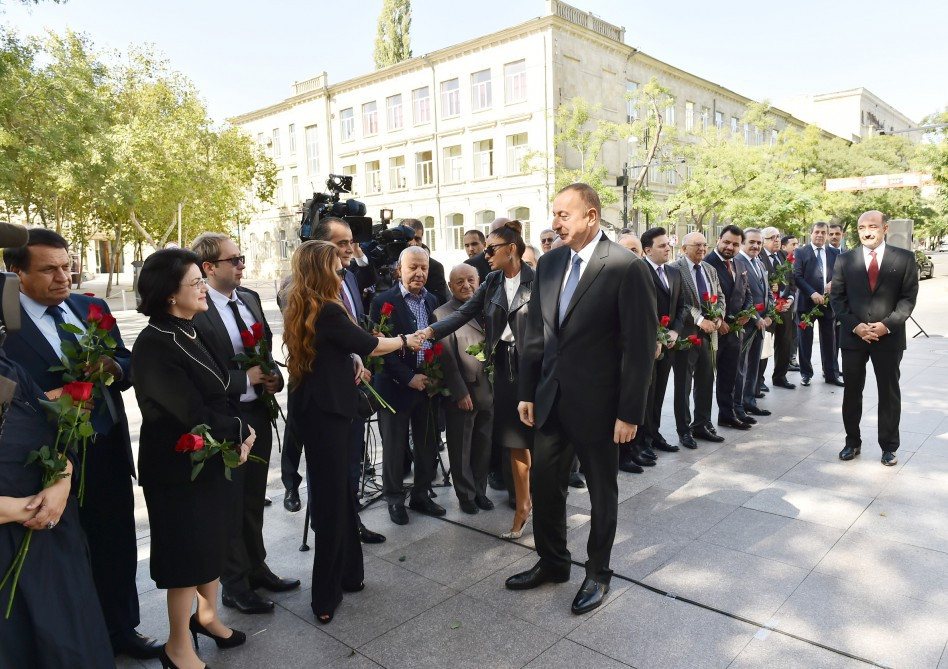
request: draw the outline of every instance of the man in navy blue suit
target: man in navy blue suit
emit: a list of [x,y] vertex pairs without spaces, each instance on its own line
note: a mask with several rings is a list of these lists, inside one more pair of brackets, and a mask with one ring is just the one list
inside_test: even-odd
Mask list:
[[[743,334],[742,353],[739,360],[738,374],[735,384],[734,400],[735,412],[758,416],[767,416],[772,414],[769,410],[758,407],[756,399],[758,376],[764,333],[771,324],[771,319],[764,313],[759,313],[750,319]],[[760,259],[759,255],[763,247],[762,232],[756,228],[746,228],[743,248],[735,258],[736,265],[746,276],[752,304],[763,305],[765,310],[771,306],[773,299],[770,292],[767,272]]]
[[[438,417],[434,398],[429,398],[425,389],[426,376],[418,372],[418,367],[423,358],[423,352],[402,351],[383,356],[384,367],[374,380],[374,388],[396,410],[394,414],[386,410],[379,411],[379,424],[383,448],[383,490],[392,522],[401,525],[408,524],[408,516],[404,506],[405,494],[403,486],[405,460],[404,455],[408,447],[409,426],[412,432],[414,480],[409,507],[416,511],[437,516],[445,515],[445,510],[430,499],[429,494],[435,473]],[[412,334],[427,327],[436,320],[433,312],[440,304],[439,298],[424,288],[428,279],[429,253],[421,246],[408,246],[400,255],[397,267],[399,280],[392,288],[377,295],[371,304],[370,317],[374,323],[380,323],[383,307],[387,304],[393,305],[388,320],[393,336]],[[426,341],[425,348],[431,348],[431,343]]]
[[[162,649],[156,640],[136,633],[140,620],[136,581],[137,551],[132,480],[135,470],[126,415],[121,393],[131,386],[130,352],[126,349],[116,325],[110,333],[117,343],[114,359],[105,359],[102,366],[116,379],[93,409],[92,423],[96,436],[86,453],[84,505],[80,507],[80,520],[88,541],[94,581],[114,651],[141,659],[156,658]],[[68,242],[55,232],[42,228],[32,228],[26,247],[4,249],[4,263],[19,276],[22,330],[8,336],[5,343],[6,353],[27,371],[44,392],[57,391],[63,386],[62,372],[49,372],[50,367],[61,365],[61,343],[76,339],[60,327],[64,322],[85,329],[90,306],[95,305],[110,313],[107,303],[101,299],[70,293],[71,279]]]
[[[826,244],[828,229],[826,222],[817,222],[810,228],[811,243],[796,250],[793,274],[799,292],[798,309],[801,316],[820,304],[824,314],[816,320],[820,331],[820,345],[823,373],[826,383],[843,386],[836,357],[835,332],[835,319],[829,301],[823,297],[830,292],[834,266],[840,252]],[[803,385],[808,387],[814,374],[811,360],[815,325],[798,333],[800,371]]]

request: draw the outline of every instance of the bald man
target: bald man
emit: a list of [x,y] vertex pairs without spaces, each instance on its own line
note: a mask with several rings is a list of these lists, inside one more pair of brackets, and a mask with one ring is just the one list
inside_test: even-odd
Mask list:
[[[487,275],[492,271],[482,248],[480,252],[470,257],[463,262],[473,267],[477,270],[480,282],[483,282]],[[510,222],[509,218],[500,217],[495,219],[490,225],[488,235],[505,224],[505,223]]]
[[628,249],[634,253],[639,257],[643,257],[643,248],[640,240],[635,234],[624,234],[626,235],[621,235],[617,241],[618,244]]

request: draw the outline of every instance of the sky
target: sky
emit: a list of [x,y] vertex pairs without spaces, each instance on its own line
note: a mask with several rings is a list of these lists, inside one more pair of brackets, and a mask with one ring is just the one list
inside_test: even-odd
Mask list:
[[[670,2],[599,0],[574,0],[571,4],[626,29],[626,43],[672,65],[709,80],[752,99],[776,102],[787,96],[821,93],[865,87],[916,121],[948,106],[948,0],[913,0],[899,4],[888,0],[798,0],[791,2],[676,0]],[[13,0],[0,0],[0,23],[28,34],[70,29],[87,34],[98,49],[126,49],[129,44],[149,43],[198,86],[214,119],[220,120],[279,102],[290,95],[292,84],[328,71],[330,84],[371,72],[377,16],[383,0],[357,0],[344,3],[321,0],[148,0],[68,0],[63,6],[44,1],[30,9]],[[418,56],[517,24],[547,13],[545,0],[479,0],[472,2],[413,0],[411,37],[413,54]]]

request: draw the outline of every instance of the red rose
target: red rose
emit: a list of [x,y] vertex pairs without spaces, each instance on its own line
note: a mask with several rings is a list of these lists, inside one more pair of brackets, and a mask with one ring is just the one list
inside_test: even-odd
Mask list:
[[240,331],[241,340],[245,348],[255,348],[257,341],[252,332],[248,330]]
[[669,325],[670,321],[670,317],[667,315],[663,316],[662,315],[660,322],[662,327],[666,327]]
[[95,297],[95,293],[89,292],[84,292],[83,295],[89,297]]
[[806,322],[801,322],[799,325],[800,329],[805,330],[806,330],[808,326]]
[[434,357],[440,357],[443,353],[443,345],[440,343],[435,343],[432,349]]
[[87,317],[87,321],[91,323],[100,321],[103,316],[103,307],[95,304],[90,304],[89,309]]
[[689,335],[687,339],[694,346],[700,346],[701,344],[701,339],[699,336],[695,335]]
[[714,304],[718,301],[718,296],[715,294],[710,297],[710,301],[713,305]]
[[384,316],[389,316],[394,312],[394,307],[391,303],[385,302],[381,309],[381,314]]
[[256,342],[260,342],[264,336],[264,332],[263,328],[262,323],[256,322],[251,327],[251,331],[254,337]]
[[709,293],[708,292],[704,292],[702,296],[703,301],[709,301],[710,297]]
[[63,388],[63,394],[71,396],[74,402],[78,403],[87,401],[91,399],[92,395],[93,384],[90,382],[72,382],[64,385]]
[[181,436],[175,447],[175,452],[190,452],[202,450],[204,446],[204,441],[202,437],[198,435],[188,433]]
[[790,263],[794,263],[795,259],[794,255],[792,254],[790,254],[787,259],[788,262]]
[[108,314],[104,314],[99,322],[97,327],[104,330],[109,331],[114,328],[116,323],[116,319],[112,315]]
[[763,303],[761,303],[755,305],[755,310],[759,313],[760,313],[764,312],[766,307]]
[[435,355],[433,349],[426,349],[423,354],[424,361],[427,363],[432,363]]
[[775,291],[773,291],[772,294],[773,297],[776,301],[778,298],[778,293]]

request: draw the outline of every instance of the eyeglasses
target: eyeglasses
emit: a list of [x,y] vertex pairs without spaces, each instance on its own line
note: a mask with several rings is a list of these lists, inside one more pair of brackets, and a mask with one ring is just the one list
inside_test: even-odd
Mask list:
[[506,243],[502,243],[487,245],[484,250],[485,256],[491,257],[495,254],[497,249],[514,243],[515,242],[508,242]]
[[553,243],[553,242],[555,238],[553,237],[549,237],[547,238],[541,238],[541,243]]
[[208,280],[202,277],[194,280],[183,285],[186,285],[193,288],[200,288],[204,286],[208,285]]
[[230,258],[220,258],[215,260],[211,260],[207,261],[213,264],[224,262],[228,262],[236,267],[245,263],[246,256],[241,255],[239,256],[234,256]]
[[707,248],[709,246],[705,243],[701,244],[697,243],[686,244],[685,247],[703,248]]
[[344,278],[346,273],[346,269],[345,268],[342,268],[335,270],[335,274],[340,277]]

